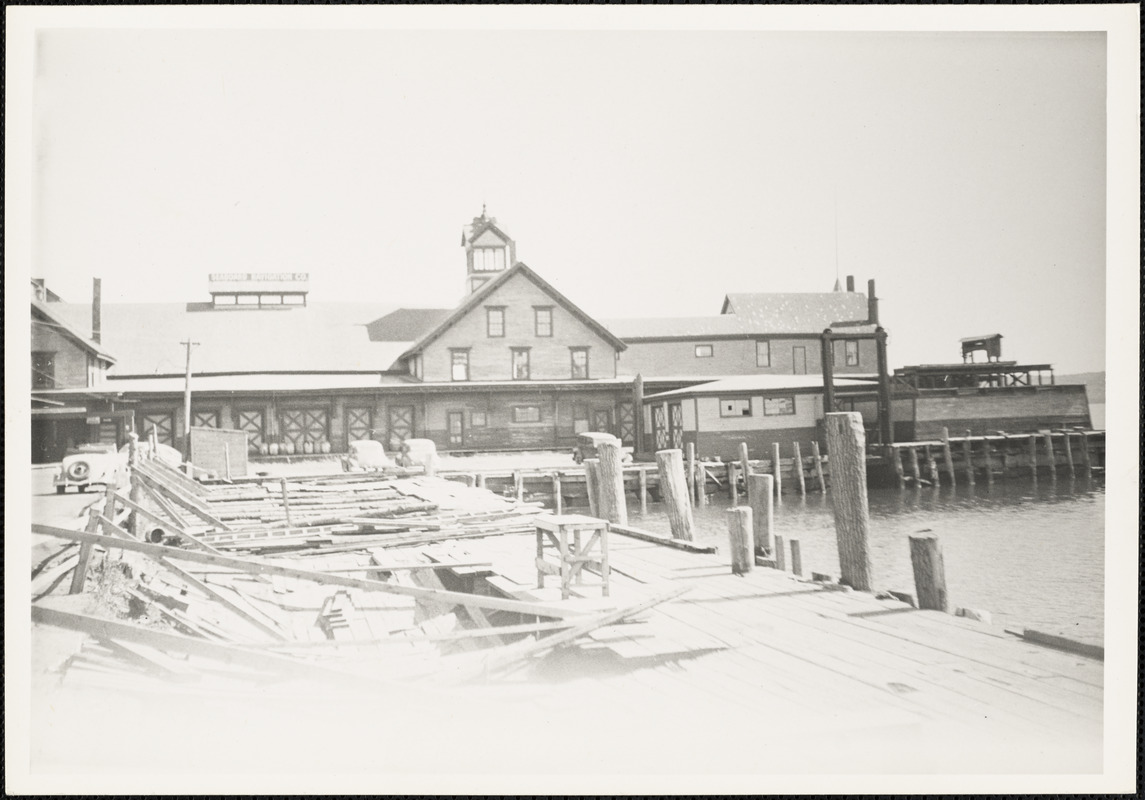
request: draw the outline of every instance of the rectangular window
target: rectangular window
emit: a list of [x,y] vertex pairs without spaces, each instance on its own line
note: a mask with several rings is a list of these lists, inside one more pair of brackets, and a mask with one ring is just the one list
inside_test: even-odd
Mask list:
[[579,347],[577,348],[570,348],[571,358],[571,377],[574,379],[588,379],[589,375],[588,348]]
[[469,381],[469,349],[450,349],[451,361],[451,379],[454,381]]
[[713,356],[713,346],[709,344],[695,345],[695,358],[709,358]]
[[757,367],[770,367],[770,341],[756,341],[756,359]]
[[539,406],[514,406],[512,410],[512,421],[515,423],[536,423],[541,421],[541,411]]
[[471,411],[470,424],[472,428],[483,428],[487,426],[487,416],[485,411]]
[[502,247],[494,248],[478,248],[473,250],[473,271],[480,272],[500,271],[505,269],[505,249]]
[[553,335],[552,324],[552,307],[535,307],[535,335],[538,337],[550,337]]
[[720,417],[746,417],[751,416],[751,407],[750,398],[735,398],[731,399],[719,399],[720,413]]
[[39,351],[32,351],[32,379],[31,383],[32,389],[55,389],[54,364],[55,352]]
[[499,338],[504,337],[505,333],[504,326],[504,307],[487,307],[487,336],[491,338]]
[[288,305],[305,305],[305,295],[301,294],[283,294],[283,304]]
[[859,342],[856,340],[845,340],[845,362],[846,366],[859,366]]
[[260,305],[282,305],[282,295],[278,294],[265,294],[260,296]]
[[215,306],[231,305],[235,305],[236,299],[234,295],[221,294],[223,295],[214,295],[213,298]]
[[578,404],[574,406],[574,432],[579,433],[584,432],[589,430],[589,418],[587,405]]
[[530,377],[529,348],[512,348],[512,380],[528,380]]
[[763,400],[764,414],[769,416],[778,415],[791,415],[795,414],[795,404],[794,397],[765,397]]
[[249,306],[258,305],[259,299],[258,295],[243,294],[245,295],[236,295],[237,304]]

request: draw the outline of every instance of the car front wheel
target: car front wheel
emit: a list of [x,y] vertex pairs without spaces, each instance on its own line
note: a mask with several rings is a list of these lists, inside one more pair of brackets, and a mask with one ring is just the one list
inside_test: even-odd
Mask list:
[[54,488],[57,494],[65,494],[66,490],[66,485],[58,485]]

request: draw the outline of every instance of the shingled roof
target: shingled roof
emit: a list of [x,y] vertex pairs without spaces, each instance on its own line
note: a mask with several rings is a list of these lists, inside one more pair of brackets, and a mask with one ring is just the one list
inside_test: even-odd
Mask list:
[[[193,369],[196,374],[291,372],[379,372],[388,370],[411,341],[371,341],[367,327],[393,309],[377,303],[329,303],[267,309],[210,309],[210,304],[182,303],[103,304],[101,311],[102,346],[118,360],[111,376],[181,375],[185,368],[185,351],[180,342],[188,338],[201,344],[193,350]],[[91,316],[90,305],[52,303],[52,310],[75,326]]]
[[56,330],[75,341],[81,347],[108,363],[114,364],[117,360],[102,343],[97,343],[83,332],[90,329],[91,321],[91,305],[81,305],[82,312],[79,317],[65,312],[65,304],[54,302],[50,304],[33,299],[31,304],[33,324],[40,323]]
[[452,313],[452,309],[400,308],[366,325],[369,340],[376,342],[414,342],[441,323]]

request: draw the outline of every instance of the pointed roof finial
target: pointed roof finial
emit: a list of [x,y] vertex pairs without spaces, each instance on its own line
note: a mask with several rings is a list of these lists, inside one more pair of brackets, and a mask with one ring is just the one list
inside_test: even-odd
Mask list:
[[481,218],[484,219],[486,218],[486,205],[487,204],[483,203],[482,208]]

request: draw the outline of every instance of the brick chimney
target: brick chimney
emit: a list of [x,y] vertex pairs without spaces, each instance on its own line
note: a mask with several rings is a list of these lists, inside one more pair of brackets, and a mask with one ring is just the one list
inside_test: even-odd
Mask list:
[[92,339],[96,344],[101,342],[101,278],[93,278],[92,324]]
[[879,323],[878,302],[875,292],[875,280],[871,278],[868,282],[868,322],[876,325]]

